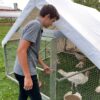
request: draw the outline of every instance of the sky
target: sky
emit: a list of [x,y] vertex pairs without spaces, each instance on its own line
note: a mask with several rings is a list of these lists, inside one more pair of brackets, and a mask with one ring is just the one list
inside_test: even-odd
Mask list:
[[0,0],[0,6],[6,6],[14,8],[13,7],[13,3],[18,3],[18,6],[22,11],[26,5],[27,4],[29,0]]

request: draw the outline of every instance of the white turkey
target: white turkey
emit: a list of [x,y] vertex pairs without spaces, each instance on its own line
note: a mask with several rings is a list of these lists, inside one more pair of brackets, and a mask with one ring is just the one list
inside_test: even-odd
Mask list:
[[75,52],[74,54],[77,59],[77,60],[81,61],[85,59],[85,57],[82,53],[78,52]]
[[78,68],[83,68],[85,61],[85,56],[80,53],[76,52],[74,54],[76,58],[79,62],[75,67]]
[[96,87],[95,91],[98,93],[100,93],[100,86]]
[[[67,78],[71,83],[75,85],[76,88],[79,84],[84,84],[88,81],[89,77],[89,71],[85,72],[85,74],[81,73],[78,74],[77,73],[79,72],[77,71],[73,72],[75,71],[71,72],[65,72],[65,71],[61,69],[57,71],[63,76],[66,77],[68,77],[70,78]],[[75,75],[74,74],[77,74],[77,75]],[[73,77],[72,75],[73,75],[74,75]],[[70,76],[72,77],[70,77],[69,76]]]
[[83,68],[84,66],[84,61],[80,61],[78,64],[77,63],[75,67],[78,68]]

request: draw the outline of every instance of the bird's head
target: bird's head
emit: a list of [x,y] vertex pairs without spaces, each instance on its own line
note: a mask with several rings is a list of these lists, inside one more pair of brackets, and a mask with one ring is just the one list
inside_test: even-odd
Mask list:
[[86,71],[85,74],[85,76],[89,76],[90,75],[90,71]]

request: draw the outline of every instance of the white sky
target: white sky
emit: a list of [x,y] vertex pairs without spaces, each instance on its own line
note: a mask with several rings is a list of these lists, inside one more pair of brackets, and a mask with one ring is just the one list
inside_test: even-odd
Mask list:
[[18,7],[21,9],[23,9],[25,7],[29,0],[0,0],[0,5],[4,6],[13,7],[13,3],[18,3]]

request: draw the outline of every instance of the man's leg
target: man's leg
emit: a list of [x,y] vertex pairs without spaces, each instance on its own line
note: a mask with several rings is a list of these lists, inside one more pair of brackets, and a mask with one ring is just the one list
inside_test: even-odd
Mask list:
[[33,86],[33,88],[31,90],[27,91],[27,93],[31,100],[42,100],[41,96],[38,82],[36,74],[35,76],[32,76]]
[[24,76],[22,76],[15,74],[15,76],[19,83],[19,99],[17,100],[27,100],[28,96],[26,91],[25,91],[23,87],[24,87]]

